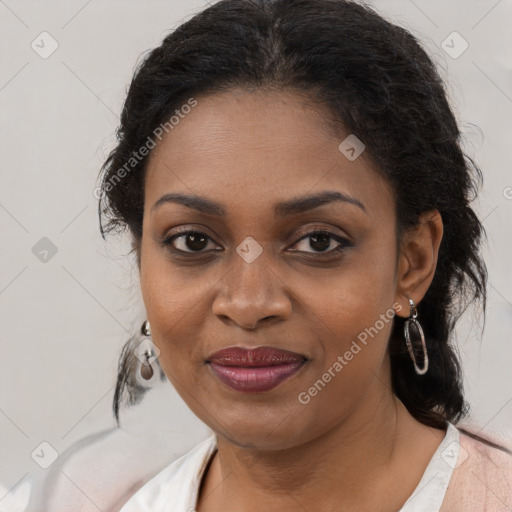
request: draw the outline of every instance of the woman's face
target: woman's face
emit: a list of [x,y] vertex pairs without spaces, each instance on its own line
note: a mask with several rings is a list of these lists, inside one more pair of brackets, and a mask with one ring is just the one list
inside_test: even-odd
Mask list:
[[[395,206],[391,190],[372,168],[365,152],[354,159],[361,146],[339,146],[350,133],[332,133],[318,108],[295,93],[232,92],[197,98],[197,105],[174,126],[151,153],[146,176],[144,216],[140,266],[142,291],[153,340],[160,351],[159,362],[180,395],[197,416],[220,435],[239,445],[253,443],[262,448],[292,447],[312,439],[351,419],[369,420],[390,393],[390,373],[387,347],[396,301],[404,300],[396,285],[396,263]],[[294,374],[267,391],[242,391],[225,384],[212,369],[209,359],[215,351],[234,346],[249,348],[267,346],[298,353],[307,360]],[[167,194],[190,196],[189,207],[180,201],[158,199]],[[325,201],[309,199],[326,194],[331,194]],[[314,230],[328,233],[314,235]]]

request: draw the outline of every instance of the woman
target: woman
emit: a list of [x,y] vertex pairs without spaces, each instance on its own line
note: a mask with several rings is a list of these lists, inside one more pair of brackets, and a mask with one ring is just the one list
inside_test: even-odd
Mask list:
[[146,380],[166,375],[190,408],[215,434],[154,477],[128,499],[121,511],[284,511],[307,510],[456,511],[511,510],[511,453],[455,427],[466,411],[459,364],[451,339],[456,319],[473,300],[485,304],[486,269],[478,251],[484,230],[470,204],[481,171],[461,150],[459,131],[434,65],[411,34],[381,18],[369,8],[344,0],[221,0],[180,26],[146,57],[135,73],[123,110],[117,146],[104,164],[99,216],[109,218],[101,233],[127,227],[132,237],[148,320],[143,324],[144,343],[129,342],[122,353],[114,409],[117,416],[122,398],[135,402]]

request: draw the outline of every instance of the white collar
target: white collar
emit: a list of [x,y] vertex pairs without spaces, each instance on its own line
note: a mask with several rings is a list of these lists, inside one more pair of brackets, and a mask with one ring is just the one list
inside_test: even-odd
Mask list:
[[432,457],[419,483],[414,491],[399,512],[438,512],[444,499],[453,471],[457,464],[460,446],[459,441],[459,431],[454,425],[448,422],[445,436],[441,443]]

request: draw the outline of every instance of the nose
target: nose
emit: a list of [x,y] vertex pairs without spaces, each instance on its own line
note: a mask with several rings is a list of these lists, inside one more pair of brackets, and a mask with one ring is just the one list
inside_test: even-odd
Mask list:
[[259,324],[274,321],[278,322],[290,317],[291,313],[291,302],[286,292],[286,285],[268,265],[266,260],[261,256],[249,264],[241,258],[234,262],[233,266],[223,279],[213,302],[212,309],[213,313],[224,322],[233,323],[245,329],[253,330],[257,328]]

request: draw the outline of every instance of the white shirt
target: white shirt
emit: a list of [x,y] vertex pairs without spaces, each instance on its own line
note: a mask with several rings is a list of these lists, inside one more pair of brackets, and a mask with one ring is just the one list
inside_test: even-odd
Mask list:
[[[200,485],[206,466],[217,450],[216,436],[212,435],[164,469],[144,485],[125,503],[119,512],[194,512]],[[446,434],[430,461],[419,483],[414,491],[399,512],[439,512],[459,456],[459,431],[454,425],[448,423]]]

